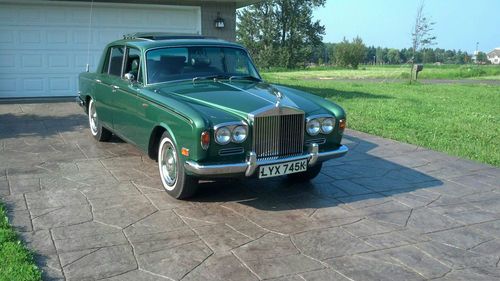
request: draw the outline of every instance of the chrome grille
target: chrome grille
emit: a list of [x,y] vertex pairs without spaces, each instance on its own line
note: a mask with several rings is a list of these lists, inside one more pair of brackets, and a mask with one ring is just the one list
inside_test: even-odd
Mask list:
[[257,155],[257,158],[269,158],[293,155],[295,155],[303,153],[304,131],[305,121],[303,112],[299,114],[275,115],[269,116],[255,117],[253,130],[254,136],[254,150]]

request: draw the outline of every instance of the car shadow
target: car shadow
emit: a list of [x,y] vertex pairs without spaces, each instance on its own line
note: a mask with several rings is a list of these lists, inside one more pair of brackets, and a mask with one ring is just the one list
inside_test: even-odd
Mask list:
[[[405,155],[418,149],[417,147],[380,138],[386,144],[380,145],[361,137],[347,134],[344,138],[344,142],[351,150],[345,157],[328,161],[323,164],[321,174],[310,182],[295,182],[285,177],[280,177],[268,179],[232,179],[201,182],[198,194],[190,201],[199,202],[234,202],[261,210],[272,211],[282,211],[298,209],[315,209],[331,207],[341,204],[386,197],[443,185],[442,181],[412,168],[424,164]],[[391,162],[391,157],[398,160]],[[404,165],[395,162],[404,162]]]

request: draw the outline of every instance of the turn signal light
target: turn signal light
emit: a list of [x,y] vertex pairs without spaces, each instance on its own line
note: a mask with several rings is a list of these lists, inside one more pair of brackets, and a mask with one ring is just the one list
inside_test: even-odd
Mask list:
[[342,132],[346,127],[346,119],[340,119],[339,122],[339,128]]
[[204,150],[207,150],[209,148],[210,142],[210,135],[208,131],[203,131],[201,135],[201,145]]
[[188,157],[189,155],[189,149],[183,147],[181,150],[181,154],[184,156]]

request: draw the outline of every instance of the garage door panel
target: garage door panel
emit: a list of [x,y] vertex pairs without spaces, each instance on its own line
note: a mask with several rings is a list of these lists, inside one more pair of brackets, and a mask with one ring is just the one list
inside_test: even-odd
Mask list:
[[0,3],[0,77],[0,98],[11,97],[64,96],[77,94],[78,74],[85,71],[86,65],[90,62],[90,70],[95,71],[105,45],[114,40],[121,38],[123,34],[138,32],[159,31],[181,33],[201,33],[200,7],[192,7],[148,5],[110,4],[95,3],[90,37],[88,31],[90,3],[55,2],[50,1],[39,4],[14,4]]
[[78,72],[71,75],[62,76],[59,74],[51,74],[41,73],[36,75],[34,74],[29,76],[29,77],[11,74],[12,75],[6,75],[0,79],[0,96],[5,97],[37,97],[46,96],[47,91],[51,93],[51,96],[65,96],[76,95],[76,92]]

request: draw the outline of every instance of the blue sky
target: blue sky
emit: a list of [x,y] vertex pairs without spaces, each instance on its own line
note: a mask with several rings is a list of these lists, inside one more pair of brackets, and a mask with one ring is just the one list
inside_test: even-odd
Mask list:
[[[367,45],[397,48],[409,47],[411,43],[411,32],[419,0],[327,0],[326,7],[315,10],[315,18],[320,20],[326,29],[326,35],[323,42],[339,42],[344,37],[351,39],[358,35],[362,38]],[[436,22],[435,29],[433,33],[438,38],[436,47],[450,49],[459,49],[473,52],[476,47],[476,42],[479,42],[479,49],[486,52],[500,46],[500,0],[425,0],[425,14]]]

